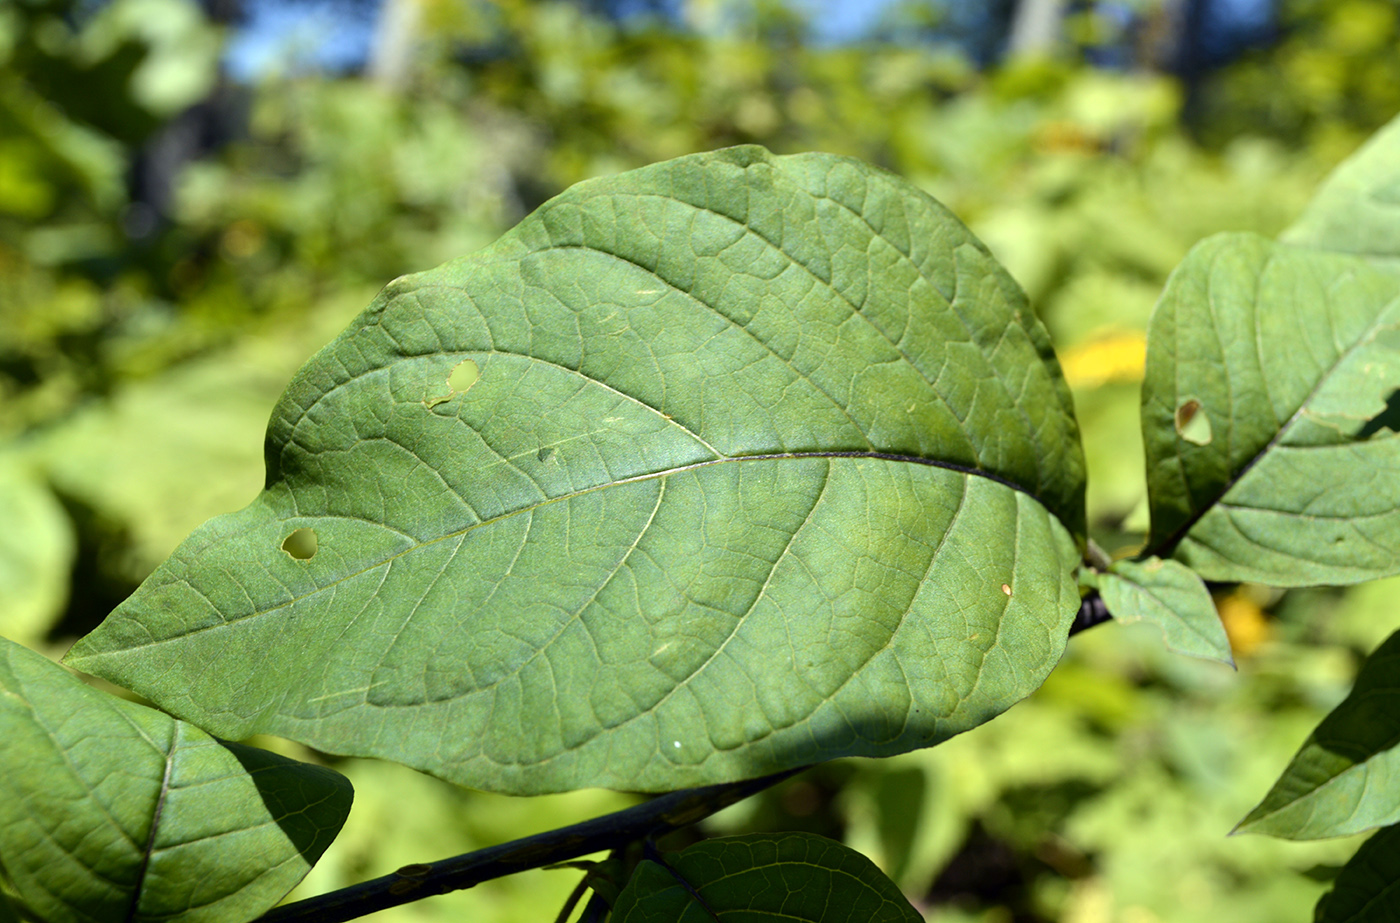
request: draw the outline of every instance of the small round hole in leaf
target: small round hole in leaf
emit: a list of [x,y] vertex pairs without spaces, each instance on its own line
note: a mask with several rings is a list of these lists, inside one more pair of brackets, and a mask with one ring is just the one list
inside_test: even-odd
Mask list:
[[1212,440],[1212,427],[1208,416],[1198,399],[1190,399],[1180,405],[1175,412],[1175,427],[1180,438],[1195,445],[1202,446],[1209,444]]
[[316,532],[310,528],[298,528],[288,535],[282,544],[282,550],[295,560],[308,560],[316,554],[318,547]]
[[480,376],[479,368],[473,360],[467,359],[459,363],[448,376],[448,383],[455,393],[464,392],[474,385]]

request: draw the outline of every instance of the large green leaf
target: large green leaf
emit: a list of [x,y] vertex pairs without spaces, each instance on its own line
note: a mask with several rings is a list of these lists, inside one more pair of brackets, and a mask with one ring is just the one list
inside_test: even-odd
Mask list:
[[301,879],[335,836],[350,809],[349,782],[330,770],[298,763],[260,750],[216,740],[194,726],[90,688],[46,658],[0,638],[0,837],[0,865],[26,904],[48,923],[87,923],[110,920],[193,923],[251,919],[272,907]]
[[886,173],[828,154],[778,158],[751,146],[684,158],[574,187],[483,252],[390,285],[359,320],[301,370],[276,410],[267,435],[268,489],[245,511],[207,523],[123,606],[70,653],[69,659],[229,738],[269,731],[332,752],[391,758],[470,786],[529,794],[591,785],[657,791],[756,775],[845,755],[884,755],[933,744],[990,718],[1035,689],[1057,660],[1078,601],[1073,576],[1083,518],[1083,463],[1069,397],[1043,330],[1014,283],[960,223],[928,197]]
[[1345,251],[1384,259],[1400,259],[1400,117],[1376,134],[1357,152],[1331,174],[1300,217],[1280,238],[1287,243],[1322,249]]
[[1293,248],[1250,235],[1227,233],[1198,244],[1171,277],[1150,325],[1143,419],[1152,525],[1149,546],[1156,554],[1171,554],[1207,579],[1257,581],[1282,586],[1355,583],[1400,572],[1400,422],[1394,411],[1400,379],[1400,281],[1358,257]]
[[1239,824],[1240,831],[1266,834],[1293,839],[1311,839],[1347,835],[1400,821],[1400,787],[1393,781],[1400,777],[1400,632],[1395,633],[1369,657],[1360,672],[1352,692],[1315,729],[1262,802]]
[[748,835],[707,840],[658,861],[642,861],[618,899],[611,917],[619,923],[712,923],[717,920],[753,923],[917,923],[921,918],[896,887],[868,858],[836,842],[812,834],[792,833],[779,835]]
[[1391,826],[1378,832],[1359,848],[1355,856],[1344,866],[1336,879],[1332,890],[1319,901],[1315,916],[1316,923],[1391,923],[1400,918],[1400,826]]

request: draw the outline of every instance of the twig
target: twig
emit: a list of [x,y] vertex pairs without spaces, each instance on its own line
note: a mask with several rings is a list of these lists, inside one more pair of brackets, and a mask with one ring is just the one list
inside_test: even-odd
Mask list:
[[764,777],[669,793],[622,811],[437,862],[405,866],[392,874],[273,909],[254,923],[338,923],[435,895],[468,888],[489,880],[607,850],[619,849],[644,837],[658,836],[691,824],[809,768],[800,767]]
[[1087,629],[1111,620],[1113,618],[1104,601],[1097,590],[1091,590],[1082,598],[1080,608],[1069,630],[1069,634],[1073,635]]

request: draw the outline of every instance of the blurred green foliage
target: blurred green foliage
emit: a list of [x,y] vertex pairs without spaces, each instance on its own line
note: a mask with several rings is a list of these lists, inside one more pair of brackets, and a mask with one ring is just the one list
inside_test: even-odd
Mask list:
[[[1277,232],[1295,216],[1323,173],[1400,107],[1396,6],[1384,0],[1295,0],[1283,42],[1208,80],[1187,133],[1178,86],[1158,73],[1095,71],[1070,58],[1014,62],[984,73],[950,50],[912,43],[809,47],[778,7],[733,33],[603,22],[572,2],[426,0],[410,4],[403,35],[380,35],[372,77],[330,77],[286,67],[250,87],[230,86],[218,70],[224,34],[186,0],[21,0],[0,7],[0,522],[0,632],[55,654],[94,624],[201,520],[249,501],[261,482],[260,432],[290,374],[392,278],[483,246],[546,198],[578,180],[694,151],[753,140],[782,153],[816,148],[861,157],[913,179],[960,214],[1019,278],[1050,327],[1074,388],[1089,457],[1091,525],[1109,551],[1133,548],[1146,522],[1137,417],[1143,326],[1166,276],[1195,241],[1218,230]],[[715,819],[710,831],[801,829],[836,835],[877,860],[934,921],[1301,920],[1354,842],[1302,844],[1224,835],[1266,789],[1317,720],[1346,694],[1360,658],[1400,623],[1394,580],[1342,592],[1228,589],[1218,599],[1241,671],[1166,656],[1150,629],[1111,625],[1074,639],[1065,661],[1038,695],[986,727],[928,752],[820,768]],[[523,801],[458,791],[395,766],[342,762],[359,793],[349,826],[301,891],[319,891],[618,807],[628,799],[596,792]],[[578,873],[541,871],[380,915],[385,920],[550,918]],[[213,126],[233,139],[210,153],[190,139]]]
[[1283,0],[1286,32],[1278,45],[1263,53],[1256,53],[1210,81],[1197,115],[1201,136],[1212,144],[1243,128],[1264,131],[1297,147],[1310,147],[1329,155],[1355,147],[1358,133],[1369,134],[1400,111],[1400,61],[1393,52],[1400,41],[1400,7],[1390,0]]

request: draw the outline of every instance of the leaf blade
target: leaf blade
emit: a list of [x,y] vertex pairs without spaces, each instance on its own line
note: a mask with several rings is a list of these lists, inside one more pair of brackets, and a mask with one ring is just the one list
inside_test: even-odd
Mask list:
[[1262,802],[1250,812],[1237,828],[1243,832],[1263,833],[1291,839],[1311,839],[1347,835],[1400,821],[1400,794],[1388,782],[1400,769],[1400,644],[1400,633],[1393,634],[1363,665],[1351,694],[1317,726]]
[[1376,133],[1356,152],[1330,174],[1300,217],[1280,238],[1285,243],[1328,250],[1345,251],[1388,261],[1400,259],[1400,168],[1400,119],[1396,119]]

